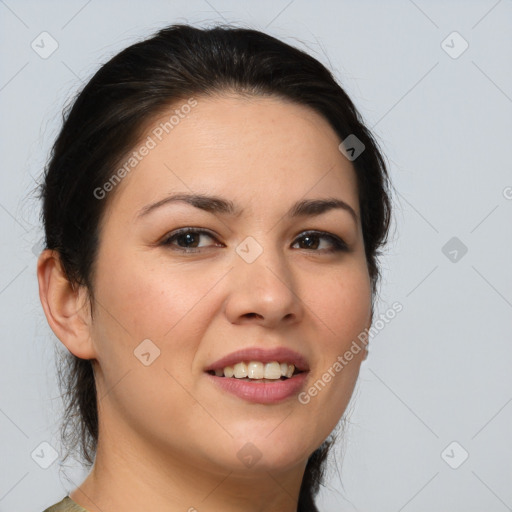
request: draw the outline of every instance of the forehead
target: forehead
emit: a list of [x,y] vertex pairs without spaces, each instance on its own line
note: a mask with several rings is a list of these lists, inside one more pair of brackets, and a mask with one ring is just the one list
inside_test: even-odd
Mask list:
[[[199,96],[194,98],[194,107],[184,109],[187,99],[174,104],[147,123],[142,136],[121,165],[131,158],[134,165],[117,186],[110,208],[126,210],[126,214],[133,216],[135,211],[146,204],[172,192],[214,193],[239,199],[240,203],[280,203],[284,206],[306,195],[342,194],[346,200],[350,200],[357,213],[357,185],[355,172],[351,164],[338,149],[340,139],[326,120],[311,108],[274,97],[244,97],[232,95],[221,95],[210,97]],[[246,212],[255,212],[251,207]]]

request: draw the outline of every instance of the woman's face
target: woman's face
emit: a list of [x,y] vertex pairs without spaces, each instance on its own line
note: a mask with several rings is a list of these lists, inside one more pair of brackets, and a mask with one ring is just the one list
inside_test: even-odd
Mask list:
[[[301,466],[336,426],[350,399],[365,352],[361,349],[339,367],[340,359],[364,329],[370,327],[371,289],[364,251],[355,170],[338,148],[340,140],[326,121],[310,109],[275,98],[225,96],[195,99],[198,103],[167,132],[161,127],[181,105],[176,105],[155,121],[135,148],[137,163],[114,189],[102,226],[95,278],[95,314],[91,327],[100,410],[100,433],[122,445],[125,451],[170,459],[189,466],[251,472],[271,469],[274,473]],[[204,370],[234,351],[250,348],[270,349],[287,348],[302,355],[309,368],[301,387],[289,396],[270,403],[257,395],[249,399],[226,391],[219,380]],[[235,214],[222,208],[211,212],[183,201],[171,201],[149,210],[148,206],[176,194],[205,194],[233,204]],[[289,211],[298,201],[341,200],[356,213],[342,207],[292,216]],[[320,234],[306,235],[307,231],[320,231],[344,242],[348,250],[337,250],[336,242]],[[189,228],[207,233],[186,233],[170,239],[178,229]],[[307,393],[317,382],[316,393]]]

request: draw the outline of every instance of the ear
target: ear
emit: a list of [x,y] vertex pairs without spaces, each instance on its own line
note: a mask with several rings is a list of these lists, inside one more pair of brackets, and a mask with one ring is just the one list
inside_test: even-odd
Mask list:
[[96,352],[92,343],[91,332],[92,325],[85,287],[72,286],[66,276],[57,251],[46,249],[39,256],[37,266],[37,274],[39,286],[39,295],[48,323],[55,334],[71,353],[82,359],[96,359]]

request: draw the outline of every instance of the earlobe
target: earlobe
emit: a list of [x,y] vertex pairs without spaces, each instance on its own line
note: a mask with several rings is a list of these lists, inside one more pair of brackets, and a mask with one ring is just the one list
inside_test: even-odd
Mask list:
[[83,359],[96,359],[96,354],[91,337],[91,320],[84,287],[73,287],[66,276],[57,251],[47,249],[43,251],[39,257],[37,265],[37,274],[39,286],[39,297],[48,322],[54,333],[73,355]]

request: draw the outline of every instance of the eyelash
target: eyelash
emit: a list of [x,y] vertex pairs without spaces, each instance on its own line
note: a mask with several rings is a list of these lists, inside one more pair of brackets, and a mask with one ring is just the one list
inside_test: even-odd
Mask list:
[[[184,235],[189,234],[196,234],[200,235],[204,234],[213,239],[215,239],[214,235],[208,231],[191,228],[182,228],[172,233],[161,242],[161,245],[168,246],[173,250],[184,253],[199,253],[204,248],[184,248],[172,247],[171,242]],[[348,252],[349,249],[346,243],[339,237],[320,231],[305,231],[295,240],[298,240],[310,236],[314,236],[320,238],[324,238],[330,241],[333,247],[330,249],[317,250],[319,249],[312,249],[313,252],[327,253],[344,252]]]

